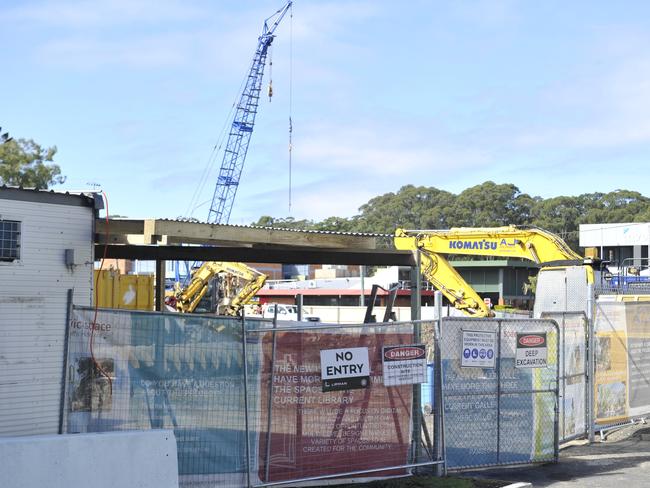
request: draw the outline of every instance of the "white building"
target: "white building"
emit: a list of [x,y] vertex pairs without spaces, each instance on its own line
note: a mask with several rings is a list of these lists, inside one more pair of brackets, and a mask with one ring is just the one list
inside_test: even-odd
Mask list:
[[641,268],[648,268],[648,250],[650,243],[650,223],[610,223],[608,224],[580,224],[579,229],[579,247],[592,247],[597,248],[599,257],[612,263],[609,269],[620,267],[628,267],[633,266]]
[[101,199],[92,196],[13,188],[2,186],[0,190],[0,436],[58,433],[64,370],[65,335],[70,294],[75,305],[91,305],[93,261],[94,225],[97,208],[101,206]]

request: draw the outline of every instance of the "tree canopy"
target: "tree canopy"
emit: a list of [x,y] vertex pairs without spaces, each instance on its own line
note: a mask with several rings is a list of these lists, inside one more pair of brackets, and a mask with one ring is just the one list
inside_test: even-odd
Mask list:
[[61,171],[59,165],[53,162],[57,151],[57,147],[43,148],[32,140],[20,139],[16,140],[9,140],[0,146],[0,184],[33,188],[45,189],[54,184],[60,184],[65,181],[65,177],[61,175]]
[[390,235],[399,227],[418,229],[444,229],[454,227],[488,227],[509,225],[536,226],[560,235],[574,249],[578,249],[578,232],[580,224],[593,223],[634,222],[650,221],[650,199],[637,192],[626,190],[618,190],[607,193],[589,193],[576,196],[560,196],[546,199],[522,193],[514,184],[498,184],[488,181],[455,194],[432,187],[407,185],[395,193],[388,193],[373,198],[359,208],[359,213],[351,218],[329,217],[320,222],[263,216],[253,225],[322,230],[385,233]]

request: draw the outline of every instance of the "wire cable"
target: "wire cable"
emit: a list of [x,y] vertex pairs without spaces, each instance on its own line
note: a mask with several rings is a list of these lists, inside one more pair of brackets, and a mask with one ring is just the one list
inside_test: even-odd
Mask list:
[[94,316],[91,325],[91,330],[89,342],[89,348],[92,362],[94,366],[102,375],[106,377],[109,383],[110,392],[112,396],[112,380],[110,376],[102,367],[96,359],[94,353],[94,337],[98,313],[99,297],[99,292],[98,288],[99,280],[106,258],[109,239],[109,211],[108,198],[105,192],[101,190],[102,197],[105,203],[105,224],[105,239],[103,255],[100,264],[100,266],[95,279],[95,305]]

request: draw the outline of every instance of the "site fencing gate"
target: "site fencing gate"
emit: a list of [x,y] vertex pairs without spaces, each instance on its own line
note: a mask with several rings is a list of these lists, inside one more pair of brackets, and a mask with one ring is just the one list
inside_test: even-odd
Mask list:
[[441,370],[445,455],[447,468],[452,470],[487,466],[557,461],[559,434],[559,330],[557,322],[547,319],[481,319],[452,317],[442,319],[437,367]]
[[247,356],[257,350],[261,356],[260,368],[254,379],[247,373],[247,390],[261,392],[247,406],[248,418],[259,439],[255,452],[251,449],[251,486],[270,486],[293,482],[302,482],[339,477],[407,474],[410,469],[442,464],[442,450],[432,417],[428,392],[433,391],[433,341],[435,322],[411,322],[349,325],[280,323],[276,325],[260,322],[246,329]]

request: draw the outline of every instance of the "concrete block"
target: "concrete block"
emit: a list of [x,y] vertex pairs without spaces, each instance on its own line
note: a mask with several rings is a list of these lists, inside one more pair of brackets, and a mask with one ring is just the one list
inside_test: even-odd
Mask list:
[[178,470],[176,441],[172,430],[155,430],[84,434],[35,436],[0,438],[0,480],[3,488],[29,488],[40,487],[61,488],[111,488],[122,487],[145,488],[178,488]]

